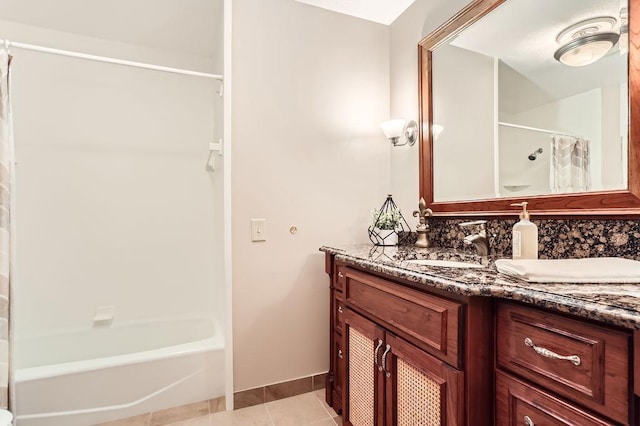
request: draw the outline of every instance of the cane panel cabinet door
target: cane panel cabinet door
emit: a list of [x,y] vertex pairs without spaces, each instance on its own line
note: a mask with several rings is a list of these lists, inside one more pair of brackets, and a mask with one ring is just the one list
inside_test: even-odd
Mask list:
[[345,313],[344,352],[346,359],[345,384],[343,390],[343,420],[345,425],[362,426],[433,426],[462,424],[464,405],[459,402],[459,393],[463,387],[464,374],[357,313],[347,308]]

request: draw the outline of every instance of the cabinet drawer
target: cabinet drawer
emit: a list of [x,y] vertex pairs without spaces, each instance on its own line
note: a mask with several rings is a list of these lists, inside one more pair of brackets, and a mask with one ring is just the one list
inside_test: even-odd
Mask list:
[[528,379],[544,387],[624,424],[628,424],[630,391],[629,384],[629,357],[630,335],[616,330],[588,324],[539,310],[506,303],[499,303],[497,311],[497,362],[498,366]]
[[530,386],[505,374],[498,372],[496,376],[496,426],[546,425],[610,426],[614,424],[598,418],[590,414],[540,390]]
[[342,334],[344,329],[344,301],[342,293],[338,292],[334,292],[334,297],[333,310],[334,308],[333,316],[334,320],[333,325],[335,331]]
[[447,362],[452,366],[459,367],[461,363],[459,358],[460,346],[459,320],[462,314],[462,305],[452,301],[410,289],[395,283],[348,268],[346,269],[345,303],[349,306],[375,317],[380,324],[398,334],[420,348]]
[[344,265],[336,264],[335,267],[334,281],[334,285],[335,289],[342,292],[344,289],[346,282],[346,269],[347,269]]

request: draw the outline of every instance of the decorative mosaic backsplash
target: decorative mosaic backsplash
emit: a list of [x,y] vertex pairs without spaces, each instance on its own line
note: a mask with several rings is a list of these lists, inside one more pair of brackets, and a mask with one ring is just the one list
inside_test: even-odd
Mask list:
[[[640,220],[597,220],[575,219],[566,220],[538,219],[531,220],[538,226],[538,246],[540,258],[577,258],[615,256],[640,260]],[[463,245],[463,237],[473,230],[460,228],[458,224],[467,220],[461,219],[429,218],[430,229],[429,238],[432,246],[439,247],[449,247],[474,253],[474,247]],[[512,229],[517,220],[494,219],[487,221],[487,230],[491,254],[506,257],[511,257]]]

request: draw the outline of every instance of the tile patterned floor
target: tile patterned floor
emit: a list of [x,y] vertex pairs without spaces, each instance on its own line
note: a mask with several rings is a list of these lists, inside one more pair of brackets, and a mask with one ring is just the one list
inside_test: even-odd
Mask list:
[[197,417],[167,425],[168,426],[308,426],[330,426],[341,425],[340,419],[332,408],[325,403],[325,391],[323,389],[291,397],[233,411],[223,412]]

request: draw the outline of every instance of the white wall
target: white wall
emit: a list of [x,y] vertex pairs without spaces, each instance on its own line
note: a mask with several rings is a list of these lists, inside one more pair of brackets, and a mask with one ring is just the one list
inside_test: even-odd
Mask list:
[[[96,306],[115,305],[115,324],[134,320],[201,315],[222,317],[224,306],[221,254],[221,170],[214,177],[204,171],[209,142],[222,130],[214,127],[214,103],[222,101],[214,94],[218,86],[214,81],[72,59],[15,49],[12,73],[12,89],[17,157],[17,279],[15,314],[17,339],[67,330],[91,329]],[[2,21],[2,36],[16,41],[220,73],[212,59],[118,43]]]
[[[328,349],[329,299],[328,278],[324,271],[324,255],[317,250],[324,244],[368,241],[366,232],[371,210],[384,202],[389,186],[389,145],[378,124],[389,118],[389,27],[287,0],[236,0],[233,6],[233,232],[233,280],[234,370],[236,391],[328,371]],[[251,218],[266,218],[267,242],[250,242],[250,222]],[[298,226],[296,235],[289,233],[290,226]]]
[[434,170],[434,201],[461,200],[491,198],[495,196],[494,185],[494,148],[495,108],[494,59],[478,53],[451,45],[445,45],[433,52],[432,81],[433,123],[442,126],[443,130],[433,144]]
[[602,189],[622,189],[627,187],[627,167],[628,161],[627,156],[628,142],[628,101],[627,88],[625,84],[602,87],[602,133],[601,137],[602,145],[601,155],[602,163]]
[[[390,70],[391,116],[418,119],[418,80],[419,76],[418,63],[418,42],[446,21],[469,2],[468,0],[449,0],[445,1],[417,0],[390,26]],[[410,205],[412,209],[417,207],[419,195],[419,176],[418,169],[419,159],[418,144],[412,147],[406,147],[393,149],[391,155],[391,190],[397,203],[401,206]],[[417,224],[416,220],[412,217],[407,219],[410,224]]]

